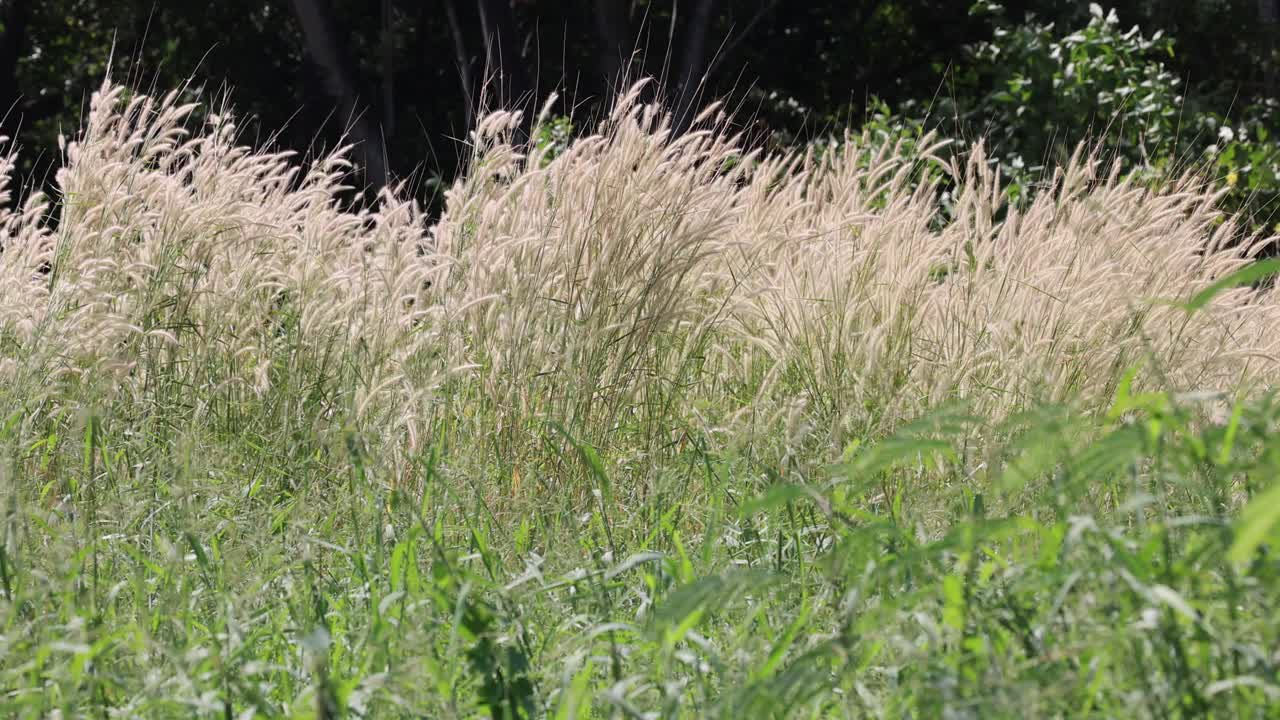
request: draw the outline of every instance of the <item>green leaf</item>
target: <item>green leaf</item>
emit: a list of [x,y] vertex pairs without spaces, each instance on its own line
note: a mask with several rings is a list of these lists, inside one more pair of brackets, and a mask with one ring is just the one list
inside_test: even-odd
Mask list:
[[556,720],[573,720],[584,717],[591,717],[591,705],[590,684],[594,667],[589,659],[581,671],[574,676],[566,693],[562,695],[557,707],[555,715]]
[[803,485],[793,484],[782,484],[770,488],[765,494],[742,505],[739,510],[739,517],[745,518],[760,512],[785,505],[798,499],[815,496],[815,491]]
[[775,672],[801,632],[811,617],[811,609],[807,600],[802,601],[800,611],[782,635],[775,644],[766,661],[754,674],[756,677],[763,678],[771,676]]
[[547,423],[561,435],[577,450],[580,457],[586,467],[599,484],[605,502],[612,502],[611,484],[603,463],[596,448],[588,443],[579,440],[571,434],[561,424],[554,422]]
[[945,577],[943,583],[944,604],[943,613],[943,620],[945,624],[956,630],[963,630],[965,623],[965,604],[963,588],[963,578],[954,574]]
[[1243,285],[1251,284],[1261,279],[1280,273],[1280,257],[1266,260],[1258,261],[1229,274],[1215,282],[1197,294],[1188,302],[1181,306],[1191,314],[1204,307],[1216,296],[1225,290]]
[[745,569],[701,578],[672,592],[657,609],[655,616],[660,626],[679,625],[696,613],[715,612],[731,602],[749,593],[760,593],[780,579],[767,571],[758,569]]
[[1232,413],[1223,438],[1218,458],[1218,465],[1225,466],[1229,461],[1238,431],[1243,410],[1243,405],[1241,401],[1237,400],[1233,407]]
[[1267,491],[1257,496],[1244,508],[1236,527],[1236,537],[1227,555],[1231,561],[1240,564],[1246,563],[1256,550],[1280,522],[1280,482]]

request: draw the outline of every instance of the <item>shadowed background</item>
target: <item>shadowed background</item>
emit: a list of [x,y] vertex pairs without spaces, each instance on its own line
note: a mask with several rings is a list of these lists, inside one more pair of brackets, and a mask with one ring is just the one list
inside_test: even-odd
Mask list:
[[[625,74],[658,76],[679,119],[707,97],[724,97],[773,141],[789,143],[811,139],[820,132],[863,124],[878,102],[911,115],[967,120],[964,131],[985,133],[994,120],[978,111],[993,94],[1007,90],[1011,59],[982,57],[979,48],[1032,17],[1065,33],[1089,21],[1090,4],[1032,0],[972,3],[954,0],[665,0],[223,0],[199,5],[181,0],[2,0],[0,4],[0,130],[23,144],[22,172],[43,180],[57,155],[57,135],[76,131],[90,93],[101,81],[111,61],[113,78],[145,87],[171,88],[190,78],[190,93],[205,99],[228,87],[248,140],[272,138],[278,146],[304,151],[334,146],[345,129],[359,145],[354,157],[375,186],[391,178],[412,178],[420,188],[457,174],[467,132],[480,101],[529,108],[556,89],[565,97],[555,110],[582,125]],[[1138,25],[1147,36],[1161,30],[1178,48],[1160,59],[1190,96],[1222,113],[1256,106],[1275,91],[1276,0],[1118,0],[1112,4],[1122,28]],[[1016,150],[1025,157],[1045,153],[1046,138],[1033,138]],[[1025,100],[1026,104],[1053,104],[1053,91]]]

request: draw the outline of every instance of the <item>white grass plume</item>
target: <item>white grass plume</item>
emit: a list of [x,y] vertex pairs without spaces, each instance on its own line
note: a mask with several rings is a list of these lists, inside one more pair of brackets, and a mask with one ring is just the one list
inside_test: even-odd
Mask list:
[[[674,137],[667,115],[627,94],[594,134],[576,140],[559,156],[510,141],[519,117],[495,112],[479,122],[470,168],[448,193],[445,214],[433,228],[397,187],[383,191],[375,210],[349,211],[338,202],[349,168],[343,149],[303,167],[288,155],[239,147],[229,113],[213,114],[205,128],[187,128],[192,106],[134,95],[108,83],[94,95],[84,131],[67,149],[56,228],[47,222],[48,202],[38,194],[0,220],[0,355],[4,368],[37,368],[55,397],[60,383],[101,382],[126,402],[141,402],[159,371],[208,396],[264,397],[304,373],[333,370],[327,399],[379,432],[397,463],[420,448],[434,420],[451,418],[453,432],[516,460],[536,447],[549,419],[596,443],[655,451],[685,422],[838,448],[848,437],[883,432],[915,413],[957,397],[998,416],[1045,397],[1101,407],[1127,367],[1153,357],[1166,381],[1183,388],[1233,390],[1274,386],[1280,354],[1280,291],[1236,289],[1191,318],[1173,305],[1247,262],[1262,245],[1230,246],[1236,226],[1213,209],[1219,194],[1192,175],[1153,189],[1135,184],[1082,150],[1027,208],[1003,208],[998,178],[981,148],[952,162],[940,158],[945,143],[926,137],[917,152],[852,134],[828,151],[764,157],[730,134],[723,114],[709,113],[700,129]],[[954,216],[943,223],[935,181],[919,182],[924,164],[952,177]],[[12,155],[0,161],[0,194],[7,195]]]

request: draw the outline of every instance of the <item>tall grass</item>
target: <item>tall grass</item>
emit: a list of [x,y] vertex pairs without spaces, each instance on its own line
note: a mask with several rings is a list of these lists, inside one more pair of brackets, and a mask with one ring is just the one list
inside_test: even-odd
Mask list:
[[[627,94],[594,133],[558,153],[512,142],[518,118],[495,112],[472,134],[473,159],[434,224],[395,186],[370,210],[344,207],[345,151],[299,163],[287,154],[241,147],[226,109],[195,128],[173,94],[158,101],[107,83],[94,95],[82,134],[66,146],[56,206],[37,194],[0,216],[0,442],[6,503],[0,558],[0,703],[15,716],[524,716],[897,715],[1258,713],[1278,691],[1270,614],[1278,606],[1266,511],[1237,512],[1275,473],[1274,406],[1262,399],[1277,377],[1280,289],[1246,285],[1215,292],[1193,313],[1185,302],[1248,265],[1268,239],[1239,244],[1235,221],[1214,210],[1220,193],[1192,174],[1149,188],[1081,150],[1026,207],[1009,207],[982,148],[959,158],[931,137],[913,150],[851,134],[829,151],[767,157],[744,144],[715,106],[679,136],[661,111]],[[1204,399],[1218,403],[1219,423],[1204,423]],[[937,182],[955,181],[945,206]]]
[[305,174],[283,154],[235,146],[235,126],[224,112],[190,139],[182,122],[192,109],[104,86],[95,96],[82,139],[70,144],[58,181],[63,197],[56,232],[44,227],[39,197],[5,220],[11,293],[5,330],[20,346],[7,361],[28,356],[53,378],[111,370],[129,393],[146,386],[150,362],[181,362],[192,383],[265,392],[284,346],[296,353],[332,352],[360,369],[344,400],[361,413],[377,408],[386,431],[415,451],[436,414],[432,397],[446,377],[460,378],[449,395],[476,394],[484,423],[494,420],[503,451],[518,456],[533,421],[550,419],[595,436],[638,424],[651,442],[679,409],[702,401],[736,417],[764,418],[796,402],[827,443],[891,429],[903,418],[958,396],[998,414],[1037,399],[1103,401],[1127,366],[1151,355],[1174,386],[1231,390],[1264,382],[1274,375],[1276,303],[1270,292],[1238,290],[1190,321],[1171,305],[1245,263],[1262,244],[1226,245],[1236,228],[1213,211],[1215,193],[1191,176],[1156,192],[1103,172],[1094,157],[1078,155],[1025,210],[1003,207],[999,183],[980,151],[944,168],[958,182],[951,221],[938,228],[939,205],[933,182],[915,182],[919,163],[941,163],[932,146],[913,161],[893,145],[864,153],[853,136],[836,153],[759,159],[709,117],[708,129],[673,138],[666,116],[626,95],[601,129],[552,159],[510,144],[511,115],[493,114],[476,130],[474,169],[449,192],[445,216],[429,229],[414,203],[387,190],[377,211],[347,212],[337,203],[346,164],[340,153],[317,160]]

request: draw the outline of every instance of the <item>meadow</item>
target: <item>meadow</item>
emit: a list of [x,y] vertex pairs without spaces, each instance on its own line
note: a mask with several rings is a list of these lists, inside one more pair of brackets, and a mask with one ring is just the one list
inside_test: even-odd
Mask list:
[[830,145],[778,156],[752,148],[714,105],[684,134],[633,89],[592,133],[556,147],[512,141],[518,117],[492,112],[472,135],[470,164],[433,220],[403,188],[388,188],[368,210],[343,202],[351,177],[344,151],[308,159],[243,145],[228,107],[195,122],[194,107],[104,84],[65,150],[55,198],[19,191],[7,156],[0,233],[0,716],[105,718],[1274,717],[1280,704],[1280,406],[1271,392],[1280,371],[1280,298],[1268,245],[1217,208],[1224,191],[1194,172],[1151,183],[1082,148],[1024,201],[1011,204],[982,146],[952,154],[943,139],[849,135]]

